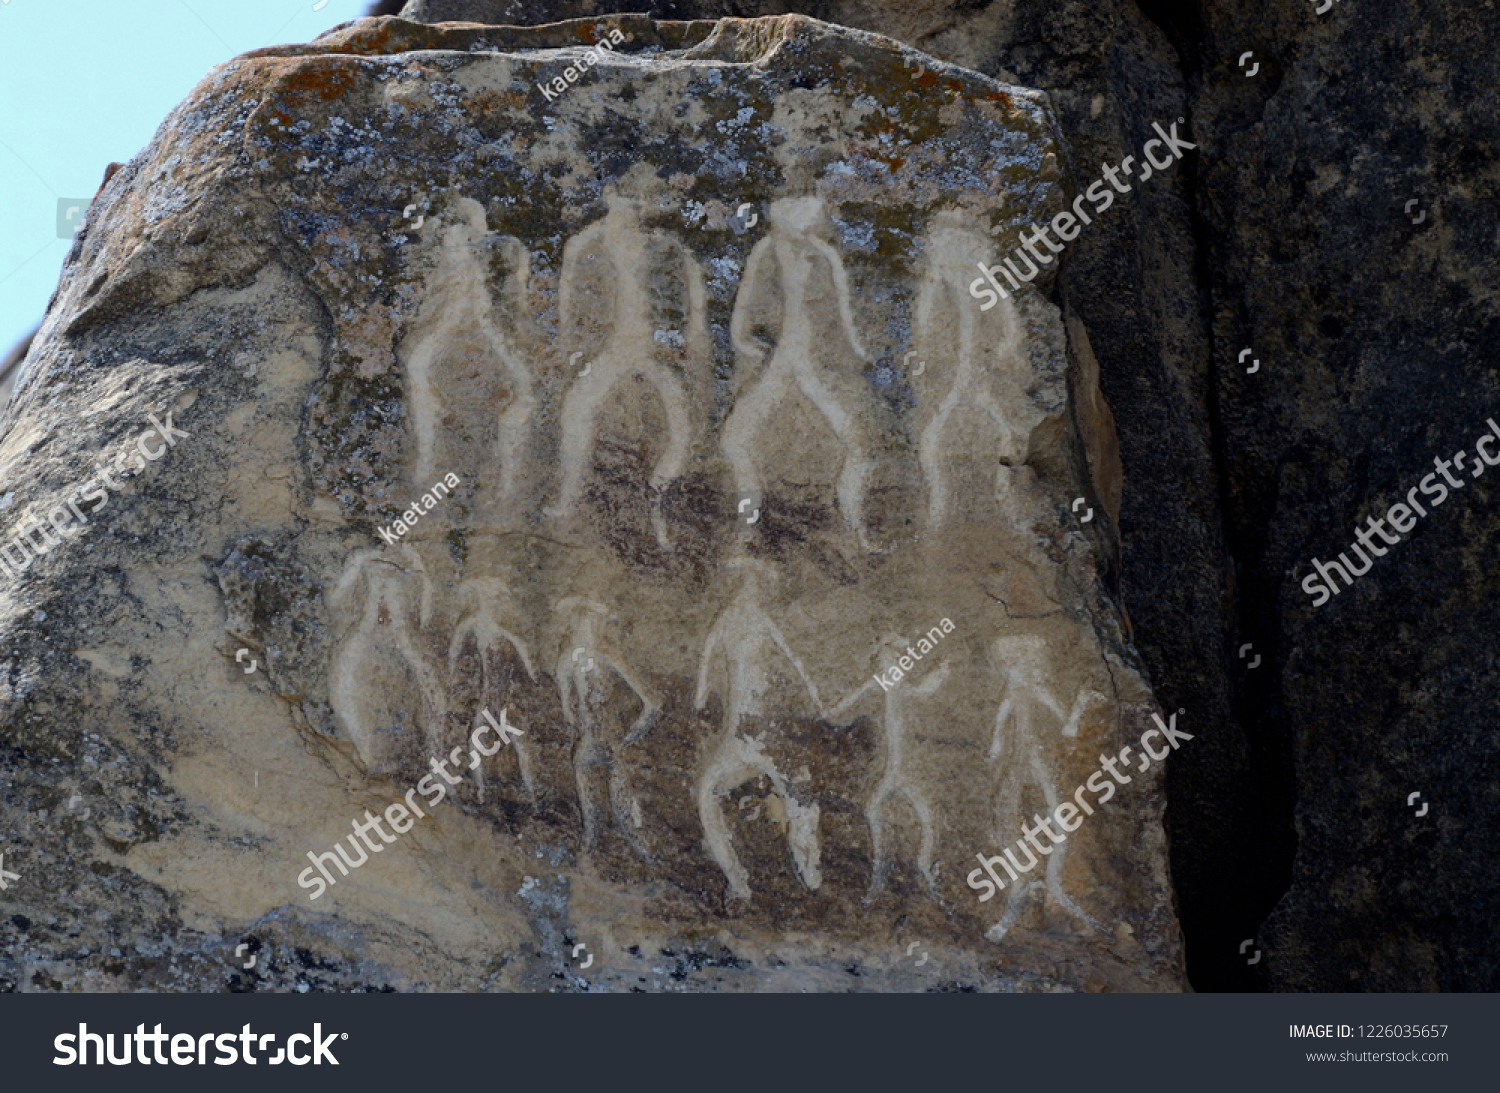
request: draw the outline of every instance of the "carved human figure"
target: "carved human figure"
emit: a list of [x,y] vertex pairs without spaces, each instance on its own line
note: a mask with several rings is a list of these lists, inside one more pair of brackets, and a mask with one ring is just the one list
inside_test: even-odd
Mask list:
[[[950,672],[946,663],[931,667],[919,681],[886,688],[874,681],[865,684],[832,710],[829,719],[835,721],[866,695],[877,690],[883,691],[884,708],[881,720],[884,743],[884,768],[880,779],[866,804],[865,813],[871,829],[873,853],[872,882],[865,900],[870,901],[883,889],[892,868],[887,849],[892,806],[896,798],[904,798],[917,819],[920,832],[918,867],[932,896],[938,898],[933,860],[936,843],[936,826],[933,807],[924,789],[910,776],[906,744],[916,700],[932,695],[941,687]],[[884,675],[897,667],[902,656],[909,651],[911,642],[891,635],[882,641],[877,659]]]
[[[492,457],[498,462],[497,486],[488,499],[501,512],[511,507],[530,435],[529,425],[536,405],[531,374],[502,334],[494,313],[489,287],[490,277],[480,251],[491,238],[500,246],[511,271],[504,294],[513,304],[529,275],[529,254],[514,237],[495,237],[487,230],[483,206],[471,198],[460,198],[454,203],[460,219],[445,229],[436,270],[427,278],[427,301],[404,351],[408,381],[408,397],[417,449],[411,486],[420,492],[431,486],[434,474],[457,469],[486,469]],[[469,434],[485,436],[489,422],[459,419],[466,405],[483,407],[503,403],[495,424],[497,432],[493,455],[463,440]]]
[[633,744],[643,736],[662,707],[659,700],[612,648],[602,629],[610,614],[608,608],[584,596],[569,596],[558,603],[557,609],[566,618],[563,647],[555,666],[565,722],[576,734],[573,756],[573,765],[583,826],[583,844],[586,850],[596,844],[601,809],[607,806],[621,832],[643,858],[650,856],[634,831],[636,808],[624,779],[624,774],[604,742],[601,704],[605,697],[604,674],[610,671],[637,695],[643,708],[621,744]]
[[969,228],[967,218],[949,209],[938,214],[926,241],[927,264],[916,307],[915,323],[916,339],[926,355],[953,358],[924,369],[924,381],[918,386],[919,398],[951,377],[940,400],[923,399],[931,408],[919,435],[919,460],[929,492],[929,527],[943,524],[952,498],[944,457],[956,416],[968,411],[989,419],[999,436],[992,452],[1000,465],[997,483],[1003,492],[1008,465],[1024,461],[1029,432],[1019,425],[1026,395],[1020,383],[1012,383],[1009,395],[1015,403],[1008,410],[994,392],[995,382],[1032,375],[1015,306],[1009,298],[1001,301],[999,309],[988,314],[973,306],[967,288],[977,261],[989,252],[985,238]]
[[788,845],[800,878],[810,890],[821,885],[818,804],[803,805],[792,790],[792,783],[765,752],[762,738],[748,738],[740,734],[741,721],[764,712],[763,701],[772,682],[772,666],[778,657],[791,666],[821,716],[823,707],[816,686],[777,625],[765,611],[763,584],[770,582],[770,566],[747,558],[727,563],[745,572],[737,592],[712,625],[701,657],[695,707],[702,710],[708,699],[710,673],[718,659],[723,661],[725,686],[721,693],[725,722],[710,746],[697,786],[698,804],[708,849],[728,878],[732,898],[750,899],[749,875],[734,851],[721,800],[737,787],[756,777],[768,777],[786,812]]
[[[683,473],[694,435],[682,378],[658,358],[678,345],[700,353],[706,345],[706,289],[699,265],[686,245],[662,232],[647,232],[642,222],[641,202],[614,191],[606,195],[607,215],[570,239],[564,248],[559,293],[560,328],[564,338],[583,343],[582,330],[593,328],[597,343],[564,399],[561,414],[560,486],[552,515],[566,517],[578,503],[594,448],[596,417],[622,383],[636,376],[653,387],[666,416],[666,447],[652,472],[654,531],[662,548],[670,547],[660,506],[662,488]],[[682,329],[658,329],[657,318],[671,314]],[[663,301],[656,297],[676,290],[677,298]]]
[[[532,681],[536,676],[525,642],[508,627],[511,622],[521,617],[505,584],[497,578],[481,577],[464,580],[456,590],[460,613],[451,638],[448,651],[448,679],[453,680],[466,644],[472,639],[478,657],[480,678],[478,707],[471,726],[477,730],[482,722],[482,712],[495,697],[496,683],[493,668],[502,656],[505,643],[515,650]],[[528,734],[518,734],[508,741],[516,756],[523,785],[533,805],[536,801],[530,738]],[[471,769],[480,803],[485,799],[484,765],[476,760]]]
[[[1037,634],[999,636],[991,645],[992,659],[1004,682],[1006,696],[997,710],[993,740],[986,760],[1002,763],[996,799],[997,840],[1004,844],[1013,840],[1025,856],[1025,865],[1009,845],[1004,853],[1014,874],[1006,909],[1000,921],[985,936],[998,942],[1014,923],[1023,906],[1023,899],[1035,884],[1042,883],[1059,905],[1093,929],[1108,932],[1067,895],[1061,885],[1062,868],[1067,848],[1065,838],[1060,842],[1039,835],[1034,841],[1015,838],[1018,819],[1022,826],[1038,817],[1026,818],[1023,803],[1026,782],[1034,784],[1044,799],[1048,816],[1059,804],[1055,780],[1044,759],[1040,744],[1040,714],[1050,713],[1062,737],[1076,737],[1080,719],[1092,703],[1109,699],[1092,690],[1081,691],[1066,714],[1047,686],[1051,664],[1046,641]],[[1038,864],[1037,852],[1047,859],[1043,883],[1022,878]]]
[[[404,545],[393,552],[362,550],[352,556],[327,599],[342,636],[329,664],[330,703],[366,769],[381,769],[395,752],[393,735],[410,726],[384,723],[393,712],[399,722],[412,710],[428,751],[440,742],[447,697],[439,673],[432,668],[421,633],[431,614],[431,585],[414,549]],[[400,682],[407,673],[417,686],[415,695],[403,691]]]
[[[829,221],[821,199],[806,197],[773,201],[768,208],[770,231],[751,251],[731,319],[731,342],[745,360],[764,365],[757,380],[740,389],[723,429],[722,444],[741,494],[762,496],[758,446],[778,439],[765,437],[780,404],[798,391],[820,412],[845,450],[837,488],[838,503],[845,520],[869,550],[862,514],[864,480],[872,464],[861,424],[862,403],[868,399],[861,376],[850,364],[870,361],[856,330],[847,277],[839,253],[818,234]],[[755,334],[764,330],[770,342]]]

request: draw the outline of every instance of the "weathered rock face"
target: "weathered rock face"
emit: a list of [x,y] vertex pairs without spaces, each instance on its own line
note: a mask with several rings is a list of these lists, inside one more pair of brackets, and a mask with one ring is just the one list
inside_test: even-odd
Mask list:
[[[1070,351],[1081,361],[1098,358],[1099,384],[1120,428],[1122,473],[1130,485],[1119,510],[1121,553],[1116,577],[1140,653],[1163,706],[1186,709],[1204,731],[1170,766],[1166,817],[1190,973],[1203,989],[1257,989],[1272,957],[1247,968],[1239,943],[1254,935],[1287,886],[1294,843],[1290,830],[1296,778],[1287,740],[1261,688],[1271,688],[1272,658],[1252,675],[1234,655],[1245,639],[1270,643],[1264,628],[1241,637],[1244,581],[1226,533],[1225,449],[1214,429],[1218,395],[1213,345],[1214,285],[1206,283],[1202,218],[1224,203],[1198,183],[1199,161],[1212,147],[1201,143],[1174,171],[1135,188],[1070,244],[1051,292],[1071,319]],[[789,9],[832,22],[886,34],[950,62],[1010,83],[1045,89],[1063,135],[1059,155],[1075,186],[1137,154],[1153,123],[1185,117],[1190,140],[1198,141],[1197,90],[1205,64],[1205,28],[1225,18],[1199,5],[1071,0],[831,0],[792,4],[779,0],[675,0],[646,5],[658,19],[772,15]],[[528,24],[642,8],[638,0],[410,0],[405,18]],[[1226,33],[1214,86],[1235,97],[1250,94],[1250,83],[1234,65],[1242,34]],[[1279,451],[1285,428],[1263,419],[1263,445]],[[1253,177],[1243,184],[1245,198],[1255,201],[1265,180]],[[1306,0],[1278,0],[1278,10],[1301,13]],[[1263,16],[1257,6],[1234,18],[1252,24]],[[1229,345],[1227,365],[1250,342]],[[1276,283],[1292,288],[1299,280],[1284,272]],[[1309,222],[1300,237],[1317,238],[1317,224]],[[1248,600],[1269,603],[1267,591]]]
[[[8,865],[35,870],[18,888],[4,975],[24,989],[262,985],[690,989],[1180,989],[1184,984],[1160,823],[1160,763],[1129,755],[1129,781],[1060,840],[1021,836],[1153,725],[1153,706],[1112,591],[1121,483],[1113,431],[1080,328],[1042,295],[1049,275],[982,310],[974,268],[1062,207],[1054,123],[1045,98],[900,51],[891,42],[798,18],[672,24],[625,16],[528,30],[365,21],[302,48],[258,51],[216,71],[105,190],[73,254],[10,411],[0,462],[30,471],[10,487],[14,529],[66,502],[169,410],[181,435],[120,482],[84,530],[28,564],[5,605]],[[1019,845],[1003,892],[974,863]],[[232,971],[235,942],[249,935],[266,955],[252,976]]]
[[[1083,317],[1119,427],[1127,490],[1121,512],[1121,586],[1154,687],[1165,706],[1185,706],[1203,727],[1193,747],[1171,763],[1167,819],[1191,974],[1202,989],[1377,990],[1496,990],[1500,820],[1493,770],[1499,738],[1485,699],[1500,683],[1487,636],[1496,627],[1492,563],[1497,525],[1486,477],[1468,481],[1445,527],[1435,520],[1336,601],[1316,608],[1301,586],[1313,557],[1325,558],[1433,469],[1433,458],[1468,451],[1495,407],[1493,252],[1499,233],[1494,162],[1500,107],[1493,94],[1499,14],[1493,6],[1177,0],[670,0],[645,6],[660,18],[770,14],[790,9],[890,35],[959,65],[1048,92],[1077,179],[1134,152],[1152,122],[1183,116],[1198,149],[1175,174],[1138,191],[1069,249],[1055,289],[1069,314]],[[535,22],[643,6],[632,0],[410,0],[407,18]],[[1247,967],[1240,942],[1253,935],[1264,959]],[[1419,790],[1433,811],[1418,819],[1406,798]],[[1263,366],[1247,375],[1246,347]],[[1236,654],[1252,642],[1259,665]],[[1253,50],[1256,75],[1238,59]]]

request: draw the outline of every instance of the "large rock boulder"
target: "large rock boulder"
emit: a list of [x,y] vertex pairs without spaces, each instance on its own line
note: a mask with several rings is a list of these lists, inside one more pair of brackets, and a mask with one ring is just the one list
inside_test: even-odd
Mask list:
[[[6,581],[3,706],[11,930],[0,973],[22,989],[243,988],[768,989],[1180,989],[1185,985],[1160,815],[1162,762],[1191,729],[1159,717],[1118,603],[1118,445],[1081,324],[1046,299],[1050,271],[1000,299],[977,273],[1065,206],[1054,116],[1046,97],[806,17],[691,23],[615,17],[527,29],[366,20],[301,47],[257,51],[215,70],[102,191],[8,409],[0,463],[28,468],[0,503],[25,542]],[[250,972],[233,953],[243,941],[261,956]]]
[[[1083,318],[1122,437],[1121,588],[1151,680],[1164,705],[1187,707],[1203,730],[1169,770],[1167,821],[1191,978],[1200,989],[1360,990],[1496,990],[1500,861],[1485,850],[1500,837],[1492,770],[1500,741],[1484,700],[1500,683],[1485,637],[1496,626],[1490,477],[1471,478],[1353,588],[1327,604],[1303,591],[1315,558],[1325,562],[1459,450],[1471,457],[1495,407],[1493,251],[1500,236],[1493,165],[1500,106],[1484,89],[1496,82],[1497,11],[1491,6],[1212,0],[812,0],[672,0],[644,5],[660,18],[771,14],[790,9],[890,35],[951,62],[1046,91],[1060,123],[1064,163],[1079,181],[1135,152],[1154,122],[1181,116],[1197,149],[1175,174],[1143,186],[1068,250],[1054,292],[1069,314]],[[407,18],[537,22],[641,6],[636,0],[410,0]],[[1264,955],[1249,966],[1248,937]]]

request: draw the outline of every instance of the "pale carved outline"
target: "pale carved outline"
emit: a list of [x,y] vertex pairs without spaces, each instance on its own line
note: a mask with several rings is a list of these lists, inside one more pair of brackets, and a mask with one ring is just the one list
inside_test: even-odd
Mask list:
[[587,305],[577,285],[590,277],[580,271],[585,262],[600,262],[613,289],[612,319],[605,344],[585,361],[589,374],[575,377],[564,399],[560,418],[559,493],[548,515],[567,518],[578,505],[594,448],[596,417],[618,385],[637,375],[651,385],[662,405],[667,421],[667,447],[652,472],[654,532],[662,549],[672,548],[661,511],[661,495],[667,484],[682,475],[695,437],[682,378],[655,359],[655,332],[651,304],[652,281],[651,244],[662,243],[681,265],[687,290],[683,343],[696,353],[707,344],[705,283],[700,266],[690,250],[674,237],[642,227],[642,201],[617,193],[606,194],[608,213],[565,243],[559,289],[560,331],[565,338],[579,326]]
[[[1092,689],[1081,691],[1066,715],[1046,685],[1047,640],[1037,634],[1012,634],[995,638],[990,647],[992,661],[1005,682],[1005,698],[997,709],[993,739],[986,761],[995,762],[1004,758],[1005,727],[1013,722],[1015,730],[1011,741],[1020,754],[1003,766],[995,798],[996,830],[1004,832],[1021,812],[1023,774],[1015,759],[1020,759],[1044,798],[1049,817],[1060,803],[1054,777],[1046,770],[1035,726],[1040,710],[1054,714],[1062,736],[1076,738],[1080,719],[1095,699],[1110,700]],[[1062,866],[1068,846],[1066,839],[1044,856],[1027,847],[1028,860],[1045,856],[1044,881],[1032,880],[1029,871],[1010,885],[1007,907],[1001,919],[984,934],[988,940],[1000,941],[1021,914],[1024,898],[1034,886],[1043,885],[1059,905],[1094,931],[1107,934],[1105,927],[1086,913],[1061,887]],[[1030,823],[1032,818],[1022,816],[1022,823]]]
[[826,716],[814,682],[780,630],[761,605],[760,579],[771,567],[749,559],[737,559],[727,563],[730,568],[742,568],[746,573],[732,600],[718,615],[704,643],[694,709],[703,710],[708,698],[708,679],[716,651],[722,654],[728,683],[723,693],[724,724],[712,741],[698,781],[697,796],[706,845],[728,880],[732,898],[751,899],[748,874],[734,850],[720,799],[755,776],[768,777],[787,814],[789,847],[800,879],[812,891],[821,886],[820,853],[818,838],[819,805],[802,805],[792,793],[790,781],[764,752],[761,740],[739,735],[741,718],[760,714],[758,701],[765,693],[770,655],[761,656],[768,645],[792,665],[821,717]]
[[[600,624],[612,616],[607,607],[585,596],[569,596],[558,602],[556,610],[570,618],[555,670],[565,722],[576,734],[572,760],[582,822],[584,850],[594,847],[598,833],[598,808],[586,781],[589,771],[604,766],[608,776],[607,803],[622,833],[643,859],[651,856],[633,830],[640,826],[639,805],[628,790],[623,773],[599,739],[588,699],[595,690],[590,684],[601,674],[601,666],[610,668],[635,693],[642,703],[642,711],[622,741],[622,746],[633,744],[643,737],[662,708],[660,699],[627,668],[603,639]],[[581,647],[584,651],[576,661],[572,653]]]
[[[923,371],[927,384],[951,371],[952,382],[920,432],[917,455],[929,490],[928,526],[935,528],[944,524],[949,503],[949,490],[943,464],[944,436],[954,415],[966,409],[981,412],[993,422],[1000,434],[997,475],[1004,476],[1008,465],[1025,460],[1028,435],[1019,430],[993,393],[991,361],[998,359],[1026,376],[1031,371],[1014,302],[1006,298],[993,318],[975,307],[967,290],[977,262],[988,254],[987,241],[968,226],[968,218],[952,210],[939,213],[926,240],[927,267],[917,302],[915,322],[919,343],[932,340],[929,332],[936,330],[934,315],[950,311],[957,315],[958,353],[956,362],[935,362]],[[1004,331],[999,344],[989,345],[983,335],[998,322]]]
[[[855,358],[863,364],[871,361],[858,336],[847,277],[838,251],[811,232],[829,219],[822,200],[814,196],[773,200],[768,208],[770,231],[750,252],[733,308],[730,333],[733,346],[746,360],[764,365],[757,380],[739,392],[722,430],[721,446],[733,469],[737,490],[743,496],[764,497],[753,444],[765,431],[775,410],[788,396],[799,392],[822,415],[846,452],[836,491],[842,515],[864,548],[871,551],[862,517],[864,481],[874,462],[868,455],[857,412],[846,407],[840,394],[813,362],[826,348],[814,343],[813,326],[807,311],[805,288],[810,268],[825,261],[833,286],[843,333]],[[761,296],[775,294],[781,317],[774,347],[752,340],[746,328]],[[842,383],[847,392],[857,392],[860,379]]]
[[[352,618],[330,661],[329,680],[330,703],[366,769],[376,768],[386,757],[372,753],[380,726],[367,725],[359,695],[368,688],[371,663],[379,663],[381,646],[392,647],[415,677],[423,707],[423,733],[429,750],[438,743],[447,710],[446,689],[419,648],[419,631],[427,625],[432,609],[432,587],[416,550],[404,545],[395,552],[405,565],[378,549],[361,550],[351,556],[327,600],[334,617]],[[415,625],[408,589],[414,578],[420,586]],[[365,591],[362,598],[356,594],[363,580]]]
[[[520,658],[530,678],[535,682],[536,676],[525,642],[497,620],[513,615],[511,593],[503,581],[492,576],[466,579],[458,586],[456,597],[460,607],[459,617],[450,640],[447,659],[450,685],[455,681],[458,660],[468,639],[473,636],[480,665],[479,708],[484,711],[493,685],[490,675],[491,650],[498,654],[501,641],[508,642]],[[532,767],[531,742],[524,732],[509,740],[515,752],[523,784],[532,805],[537,801]],[[476,762],[472,767],[479,801],[483,804],[485,787],[482,764]],[[473,726],[477,731],[482,722],[482,712],[475,715]]]
[[[526,365],[505,339],[494,320],[488,273],[475,252],[489,234],[482,205],[470,198],[459,198],[455,205],[462,219],[446,228],[437,267],[428,278],[427,297],[435,302],[433,313],[420,317],[410,336],[411,348],[404,350],[408,380],[408,400],[417,448],[411,483],[414,490],[426,490],[438,468],[437,455],[442,422],[445,416],[445,393],[435,371],[451,350],[450,343],[464,336],[475,336],[485,344],[513,385],[514,399],[497,417],[496,459],[499,465],[497,497],[502,507],[512,503],[524,453],[531,439],[530,426],[536,403],[533,379]],[[498,237],[513,271],[507,297],[517,297],[529,278],[529,253],[517,238]]]
[[[873,853],[872,881],[865,899],[869,903],[884,887],[894,863],[887,860],[884,848],[888,809],[887,800],[897,796],[904,797],[918,819],[920,835],[918,866],[930,894],[940,902],[933,860],[936,848],[935,812],[924,791],[906,777],[906,751],[907,725],[912,699],[928,697],[940,688],[950,674],[948,664],[942,663],[923,677],[920,683],[899,683],[887,690],[883,688],[884,710],[881,721],[884,744],[884,770],[864,809],[871,832]],[[898,636],[888,636],[881,643],[878,660],[883,673],[895,667],[910,643]],[[830,718],[838,718],[859,699],[880,686],[873,681],[863,685],[830,712]]]

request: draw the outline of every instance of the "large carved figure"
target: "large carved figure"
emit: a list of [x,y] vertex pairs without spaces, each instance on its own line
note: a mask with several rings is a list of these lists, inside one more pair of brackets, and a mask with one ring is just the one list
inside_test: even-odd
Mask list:
[[845,451],[836,497],[845,520],[869,550],[862,514],[864,480],[872,464],[861,420],[866,416],[868,396],[857,367],[870,359],[859,338],[854,320],[848,282],[839,253],[816,233],[827,225],[827,213],[818,197],[774,200],[769,207],[770,233],[752,248],[731,319],[731,342],[746,361],[764,365],[757,380],[741,388],[723,429],[722,444],[741,494],[762,496],[758,454],[780,404],[799,391],[825,419]]
[[716,619],[708,635],[701,659],[695,706],[702,710],[708,699],[710,673],[717,660],[722,659],[726,684],[721,691],[724,713],[723,728],[710,744],[697,787],[698,804],[708,849],[728,878],[732,897],[750,899],[748,873],[733,850],[731,834],[720,799],[752,778],[768,777],[787,814],[789,846],[800,878],[809,889],[817,889],[821,883],[817,804],[803,805],[797,798],[788,779],[765,752],[762,738],[748,738],[740,734],[741,720],[769,712],[766,701],[776,659],[790,665],[821,716],[823,707],[814,683],[778,627],[763,608],[763,582],[769,582],[769,567],[749,559],[729,563],[744,570],[744,578],[730,603]]
[[[531,419],[536,403],[531,375],[517,352],[505,340],[495,318],[489,288],[490,277],[479,252],[488,234],[483,207],[470,198],[460,198],[455,204],[461,219],[445,229],[437,268],[428,279],[427,298],[435,302],[421,315],[404,351],[408,381],[408,399],[417,451],[410,485],[419,492],[429,487],[434,477],[457,467],[477,473],[481,489],[487,488],[491,501],[502,512],[516,500],[515,488],[529,444]],[[498,238],[511,274],[505,294],[513,308],[528,276],[529,260],[525,247],[512,237]],[[466,403],[497,407],[493,455],[484,442],[492,423],[463,418],[459,409]]]
[[[967,291],[977,261],[989,252],[986,240],[968,227],[968,219],[948,209],[938,215],[926,242],[927,265],[916,308],[915,330],[924,355],[942,358],[950,363],[927,368],[917,386],[923,402],[932,407],[919,435],[919,459],[929,493],[929,527],[939,527],[946,518],[951,489],[944,461],[956,454],[951,434],[955,418],[969,412],[989,421],[999,441],[991,448],[985,445],[970,449],[975,457],[991,452],[998,463],[1002,491],[1007,465],[1025,461],[1027,433],[1017,425],[1026,394],[1019,384],[1013,384],[1007,409],[995,395],[996,382],[1031,374],[1014,302],[1007,297],[994,312],[983,312],[975,306]],[[949,381],[940,399],[928,398],[928,390],[941,390],[944,380]]]
[[560,288],[560,327],[565,344],[581,344],[587,372],[575,378],[564,400],[561,416],[560,484],[553,515],[565,517],[573,511],[581,495],[594,446],[596,417],[625,381],[637,376],[652,387],[664,410],[667,430],[665,449],[652,472],[654,530],[662,548],[670,546],[660,508],[660,493],[666,484],[683,473],[694,435],[682,378],[676,370],[659,359],[679,346],[700,354],[706,344],[705,287],[696,259],[684,245],[665,234],[644,229],[641,203],[617,192],[606,195],[608,214],[569,240],[564,249]]

